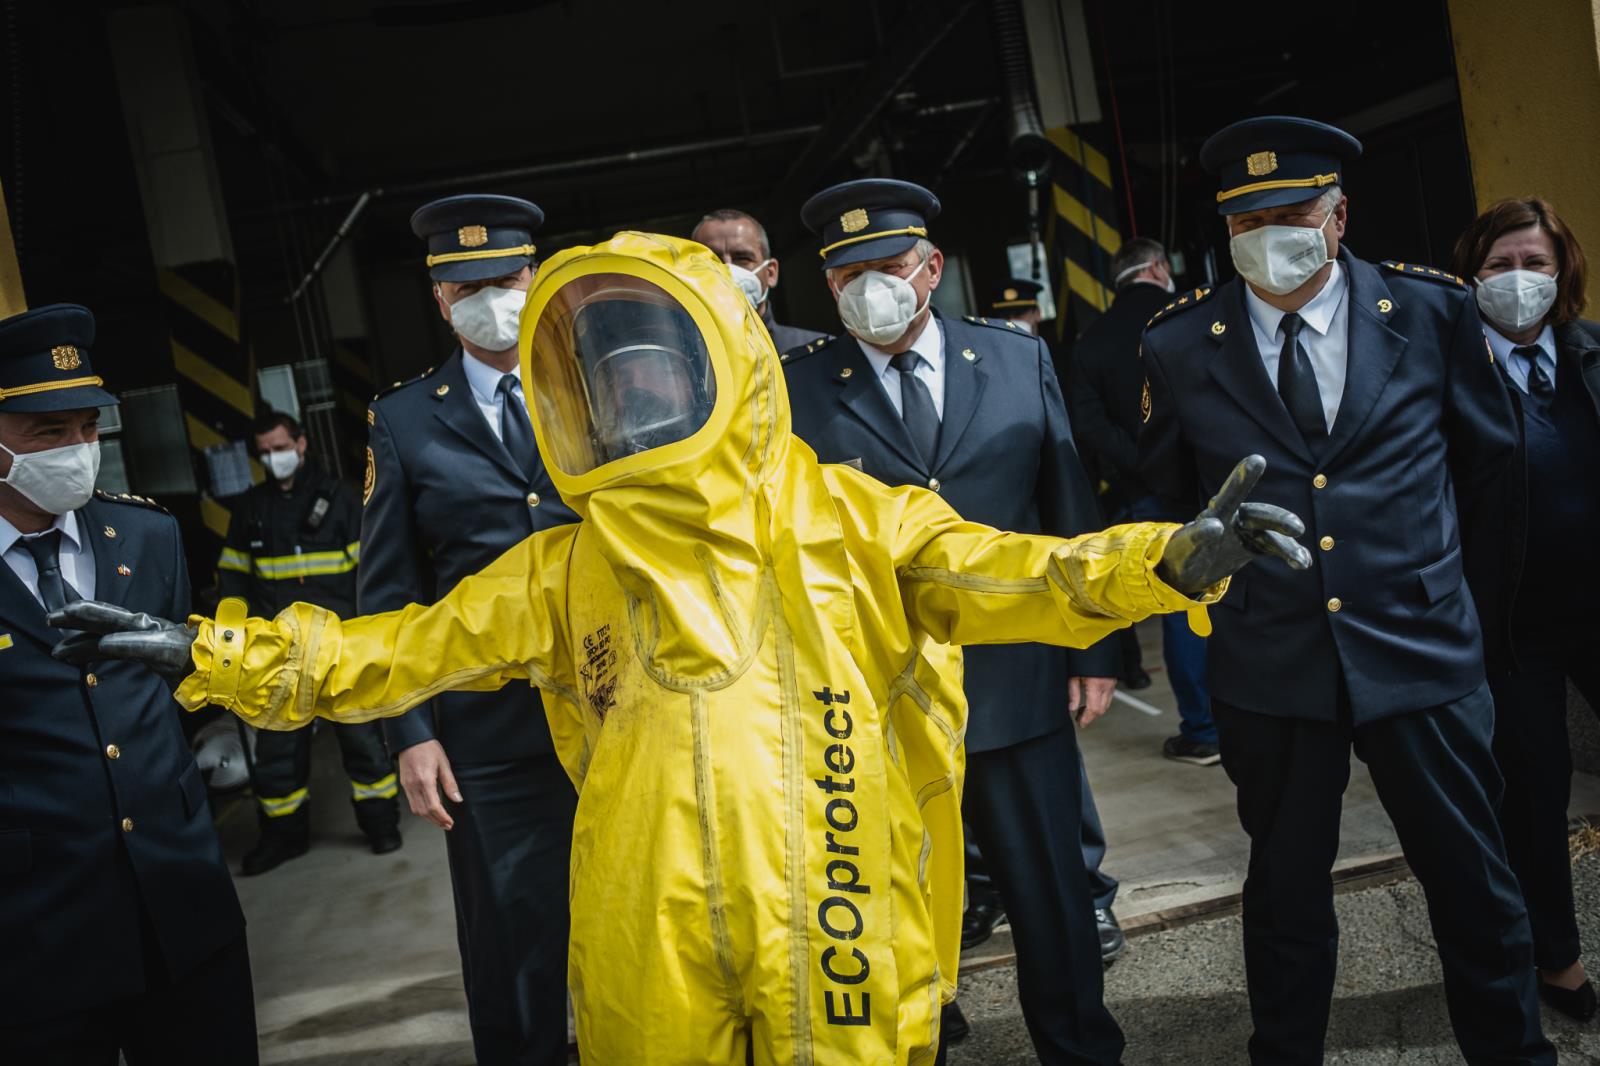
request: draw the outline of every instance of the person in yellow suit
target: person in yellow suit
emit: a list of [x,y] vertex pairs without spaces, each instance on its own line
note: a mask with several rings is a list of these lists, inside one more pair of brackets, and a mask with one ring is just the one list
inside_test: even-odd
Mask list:
[[187,675],[175,696],[188,709],[219,703],[262,729],[298,729],[319,715],[343,723],[397,714],[444,689],[492,689],[521,678],[540,687],[560,758],[580,793],[573,834],[570,981],[584,1061],[602,1064],[744,1064],[748,1047],[756,1064],[917,1064],[935,1060],[941,999],[954,994],[961,912],[960,780],[965,709],[959,698],[960,644],[1017,641],[1083,645],[1156,611],[1197,610],[1222,595],[1226,576],[1263,551],[1305,566],[1298,518],[1242,499],[1263,464],[1242,468],[1202,519],[1188,526],[1135,524],[1068,541],[1005,533],[963,521],[932,491],[888,487],[847,466],[823,466],[791,430],[783,373],[764,327],[723,264],[698,243],[625,232],[600,245],[561,252],[542,268],[524,310],[520,355],[541,453],[581,524],[537,532],[433,606],[349,619],[300,603],[271,619],[247,618],[236,600],[183,627],[94,602],[70,605],[53,618],[73,635],[57,651],[69,659],[137,657]]

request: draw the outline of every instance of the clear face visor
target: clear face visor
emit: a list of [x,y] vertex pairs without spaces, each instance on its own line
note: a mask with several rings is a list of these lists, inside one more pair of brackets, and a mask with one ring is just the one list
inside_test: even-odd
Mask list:
[[567,475],[578,476],[604,464],[688,438],[707,423],[715,401],[715,377],[704,338],[689,313],[659,286],[627,274],[594,274],[566,284],[545,304],[535,329],[531,356],[534,396],[552,460]]

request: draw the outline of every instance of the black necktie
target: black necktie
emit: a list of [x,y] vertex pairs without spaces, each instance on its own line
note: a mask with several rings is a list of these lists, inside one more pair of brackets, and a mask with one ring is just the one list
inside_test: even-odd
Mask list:
[[532,478],[534,466],[535,446],[529,421],[524,405],[515,395],[512,388],[519,382],[518,375],[507,373],[500,380],[497,390],[502,402],[502,441],[514,461],[527,477]]
[[1305,321],[1296,313],[1288,313],[1280,320],[1285,338],[1279,357],[1277,386],[1281,399],[1300,431],[1304,440],[1314,450],[1327,438],[1327,425],[1315,373],[1305,350],[1297,340]]
[[46,610],[52,612],[81,598],[78,592],[64,579],[60,569],[59,552],[60,530],[51,530],[37,537],[20,539],[17,543],[34,559],[38,574],[38,588]]
[[1513,347],[1513,355],[1521,356],[1527,363],[1527,382],[1529,395],[1542,405],[1547,405],[1554,399],[1555,391],[1553,384],[1538,361],[1541,349],[1535,345]]
[[940,421],[929,390],[924,382],[917,377],[914,372],[921,357],[916,351],[908,351],[892,356],[890,365],[900,374],[901,392],[901,414],[912,439],[930,471],[936,458],[940,429]]

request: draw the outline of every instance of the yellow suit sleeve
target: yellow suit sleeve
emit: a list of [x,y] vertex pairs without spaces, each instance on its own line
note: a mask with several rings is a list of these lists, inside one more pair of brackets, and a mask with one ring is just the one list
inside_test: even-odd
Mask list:
[[1227,590],[1226,581],[1193,600],[1164,584],[1154,571],[1177,524],[1147,523],[1124,525],[1070,539],[1003,532],[961,519],[937,494],[917,487],[888,488],[856,472],[831,467],[832,487],[846,511],[860,520],[863,535],[890,546],[908,620],[939,642],[964,645],[1033,642],[1083,648],[1115,630],[1154,614],[1189,610],[1192,619]]
[[517,544],[484,570],[460,582],[447,596],[428,608],[414,604],[395,612],[345,619],[306,603],[294,603],[272,619],[245,618],[239,601],[223,601],[216,620],[195,619],[198,629],[192,652],[195,669],[174,695],[190,711],[214,702],[258,727],[279,730],[297,729],[318,716],[341,722],[360,722],[399,714],[446,689],[493,690],[514,679],[528,679],[550,692],[570,691],[558,679],[571,675],[563,619],[567,565],[577,525],[542,531]]

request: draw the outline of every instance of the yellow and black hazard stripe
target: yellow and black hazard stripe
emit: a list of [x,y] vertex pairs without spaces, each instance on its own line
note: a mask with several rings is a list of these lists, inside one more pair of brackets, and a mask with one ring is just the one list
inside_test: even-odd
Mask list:
[[[189,443],[203,471],[206,450],[248,437],[256,412],[253,358],[242,336],[237,269],[227,261],[219,260],[158,268],[158,283],[164,299],[174,365]],[[219,539],[226,535],[229,510],[202,490],[199,509],[206,529]]]
[[1063,127],[1048,130],[1046,136],[1055,150],[1051,170],[1050,207],[1045,244],[1050,251],[1057,282],[1057,336],[1069,336],[1081,330],[1110,305],[1113,293],[1110,262],[1122,243],[1110,161],[1103,153],[1072,130]]
[[395,799],[399,791],[396,773],[391,773],[375,782],[365,783],[351,779],[352,796],[355,801]]

